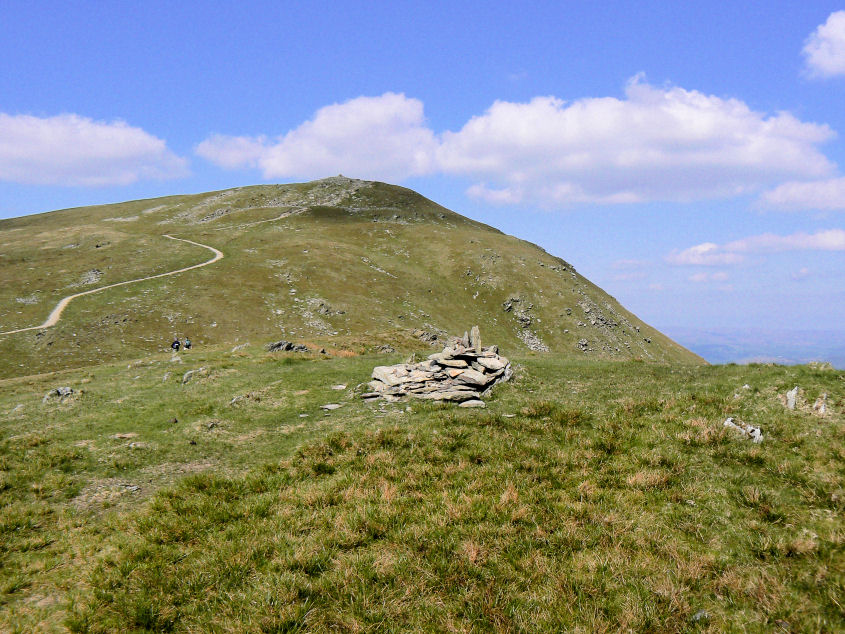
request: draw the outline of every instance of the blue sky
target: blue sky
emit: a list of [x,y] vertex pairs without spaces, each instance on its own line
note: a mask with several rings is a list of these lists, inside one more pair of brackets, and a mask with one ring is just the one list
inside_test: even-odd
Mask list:
[[78,206],[268,182],[292,182],[339,174],[404,184],[454,210],[531,241],[564,258],[656,327],[836,330],[845,319],[845,5],[825,2],[547,3],[382,2],[120,3],[7,2],[0,4],[0,218]]

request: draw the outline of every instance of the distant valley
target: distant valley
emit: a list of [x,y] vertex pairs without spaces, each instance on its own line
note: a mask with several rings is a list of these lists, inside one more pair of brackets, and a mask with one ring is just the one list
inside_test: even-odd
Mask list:
[[754,362],[775,363],[788,365],[801,364],[817,361],[830,362],[835,368],[845,369],[845,330],[818,330],[814,331],[781,329],[771,330],[728,328],[701,329],[678,327],[665,327],[664,332],[711,363],[750,363]]

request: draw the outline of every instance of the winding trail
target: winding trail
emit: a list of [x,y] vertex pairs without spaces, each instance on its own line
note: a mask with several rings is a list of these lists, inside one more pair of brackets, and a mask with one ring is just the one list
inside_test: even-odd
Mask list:
[[0,332],[0,336],[35,330],[39,330],[51,327],[57,324],[64,310],[72,300],[79,297],[96,293],[111,288],[169,276],[206,266],[218,261],[225,256],[222,252],[213,247],[186,239],[178,238],[164,233],[164,237],[202,247],[211,251],[215,254],[213,258],[199,264],[155,275],[116,283],[67,296],[60,300],[45,322],[41,325]]

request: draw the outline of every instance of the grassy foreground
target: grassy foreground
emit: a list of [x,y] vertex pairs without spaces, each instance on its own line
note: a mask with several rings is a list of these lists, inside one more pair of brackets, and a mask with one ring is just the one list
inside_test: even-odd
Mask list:
[[[253,347],[237,352],[196,350],[172,363],[170,355],[154,355],[135,362],[0,382],[0,631],[191,631],[195,632],[372,631],[617,631],[841,631],[845,625],[845,521],[845,377],[841,371],[807,367],[747,366],[693,367],[570,361],[543,355],[518,359],[516,380],[495,390],[485,411],[427,404],[369,405],[355,399],[355,388],[376,364],[397,362],[397,357],[322,357],[269,355]],[[763,428],[764,442],[756,446],[721,424],[728,415]],[[64,384],[78,391],[70,400],[41,402],[46,391]],[[786,410],[780,396],[797,384],[803,391],[796,411]],[[822,392],[828,394],[826,416],[816,415],[811,405]],[[343,405],[329,414],[318,407],[330,401]],[[182,375],[191,368],[199,371],[184,385]]]

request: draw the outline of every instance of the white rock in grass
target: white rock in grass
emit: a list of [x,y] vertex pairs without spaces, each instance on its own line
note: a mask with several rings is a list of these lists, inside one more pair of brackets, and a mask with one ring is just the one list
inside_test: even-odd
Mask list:
[[760,443],[764,440],[760,428],[754,427],[741,421],[736,420],[730,417],[725,420],[724,425],[725,427],[729,427],[739,431],[751,439],[756,444]]
[[794,388],[786,393],[786,407],[791,410],[795,410],[797,395],[798,397],[799,387],[795,386]]

